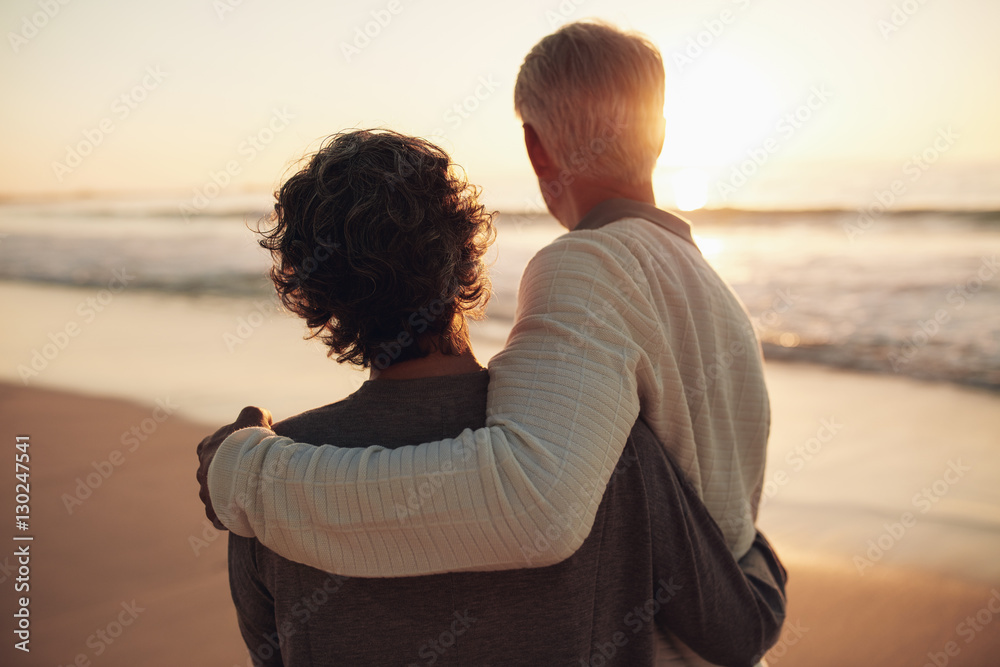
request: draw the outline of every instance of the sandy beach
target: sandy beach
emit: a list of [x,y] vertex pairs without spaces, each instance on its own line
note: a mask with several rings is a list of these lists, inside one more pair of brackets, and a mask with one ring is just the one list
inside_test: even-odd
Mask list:
[[[31,444],[31,654],[16,652],[8,635],[0,663],[15,665],[247,665],[228,591],[225,540],[204,521],[194,476],[196,442],[248,403],[267,406],[278,418],[343,397],[364,380],[360,374],[340,369],[313,343],[302,341],[299,323],[254,300],[183,297],[141,292],[119,294],[36,375],[23,383],[16,370],[70,321],[87,290],[6,284],[0,290],[0,309],[23,313],[29,304],[40,315],[7,333],[0,413],[7,443],[28,434]],[[785,634],[769,658],[771,665],[994,665],[1000,649],[1000,456],[995,444],[1000,425],[1000,396],[975,389],[803,365],[768,363],[768,380],[773,406],[773,422],[760,523],[788,565],[790,609]],[[506,329],[488,322],[475,327],[477,353],[484,361],[501,346]],[[4,614],[14,613],[13,546],[0,557]],[[4,498],[13,498],[13,479],[7,475],[0,486]],[[227,332],[241,341],[227,348]]]

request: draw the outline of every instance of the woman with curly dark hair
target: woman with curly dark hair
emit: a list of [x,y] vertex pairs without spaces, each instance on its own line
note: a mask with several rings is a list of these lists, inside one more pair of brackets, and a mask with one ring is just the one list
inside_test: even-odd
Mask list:
[[492,216],[478,203],[476,191],[453,168],[447,155],[431,143],[386,131],[360,131],[332,136],[301,171],[290,178],[276,195],[272,228],[264,233],[260,245],[271,251],[275,264],[270,274],[284,306],[304,319],[311,330],[329,346],[329,355],[379,373],[399,362],[432,356],[440,364],[449,356],[471,359],[465,316],[481,317],[491,289],[482,258],[494,235]]
[[[557,534],[579,517],[567,517],[524,549],[523,569],[378,579],[341,577],[289,559],[304,560],[291,544],[274,545],[280,556],[254,538],[229,535],[230,582],[240,627],[254,665],[652,665],[656,627],[676,634],[699,653],[721,664],[752,664],[775,628],[753,580],[775,576],[763,549],[754,549],[737,565],[706,508],[641,419],[636,425],[605,492],[591,534],[570,558],[549,567],[532,567]],[[480,317],[490,292],[483,256],[494,235],[492,219],[444,152],[426,141],[387,131],[353,131],[335,135],[277,192],[272,227],[262,232],[261,245],[273,252],[273,281],[285,306],[302,317],[338,360],[371,369],[371,379],[347,398],[273,424],[274,433],[304,442],[382,446],[414,452],[414,445],[484,425],[489,376],[472,354],[466,317]],[[400,494],[408,500],[392,509],[401,523],[448,492],[433,474],[427,483]],[[400,563],[419,554],[403,554],[363,531],[338,547],[350,553],[373,548]],[[322,503],[337,504],[336,494],[319,482],[311,491]],[[431,526],[422,537],[430,543],[441,538]],[[276,498],[275,507],[287,506],[288,498]],[[308,525],[298,538],[310,540]]]

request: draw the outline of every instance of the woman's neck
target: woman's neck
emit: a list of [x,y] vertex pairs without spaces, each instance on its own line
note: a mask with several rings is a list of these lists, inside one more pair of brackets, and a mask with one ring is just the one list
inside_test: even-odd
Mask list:
[[385,368],[371,367],[369,379],[407,379],[464,374],[483,370],[483,366],[476,359],[471,346],[467,324],[463,321],[461,328],[453,332],[448,347],[454,352],[450,354],[439,351],[442,346],[426,340],[419,341],[431,349],[426,356],[393,364]]
[[436,350],[424,357],[400,362],[383,369],[379,369],[373,366],[370,370],[369,380],[394,379],[409,379],[464,374],[483,370],[483,366],[477,361],[470,347],[466,347],[459,355],[445,354]]

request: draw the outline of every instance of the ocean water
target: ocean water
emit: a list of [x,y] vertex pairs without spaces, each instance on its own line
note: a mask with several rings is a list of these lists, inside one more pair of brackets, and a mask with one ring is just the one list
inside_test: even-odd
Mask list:
[[[1000,388],[1000,211],[908,211],[866,216],[854,211],[767,211],[703,210],[689,213],[701,251],[746,304],[768,358],[806,361],[877,372]],[[253,229],[263,214],[239,202],[215,215],[184,219],[173,207],[150,202],[88,204],[8,204],[0,207],[0,280],[67,285],[98,291],[109,287],[197,295],[208,294],[239,297],[270,294],[268,254],[257,246]],[[494,292],[488,315],[494,326],[508,328],[514,311],[517,284],[525,264],[538,249],[565,231],[549,216],[540,214],[501,214],[497,220],[498,238],[491,255]]]

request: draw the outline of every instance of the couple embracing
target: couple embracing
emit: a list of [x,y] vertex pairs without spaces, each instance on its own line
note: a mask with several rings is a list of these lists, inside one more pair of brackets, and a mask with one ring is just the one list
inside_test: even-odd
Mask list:
[[664,72],[660,53],[644,37],[595,22],[577,22],[542,39],[525,58],[515,85],[515,109],[523,123],[525,146],[549,211],[568,231],[533,257],[521,279],[515,321],[504,349],[484,369],[471,348],[467,319],[481,316],[491,290],[482,258],[494,236],[493,217],[446,154],[428,141],[385,130],[334,134],[277,192],[272,222],[260,242],[275,258],[271,276],[281,299],[341,361],[370,369],[370,379],[348,397],[272,424],[269,413],[252,407],[199,445],[199,477],[208,517],[229,532],[229,577],[242,635],[256,665],[755,665],[778,639],[785,613],[785,571],[754,523],[762,482],[770,415],[760,349],[743,306],[698,251],[688,222],[655,206],[651,175],[664,141]]

